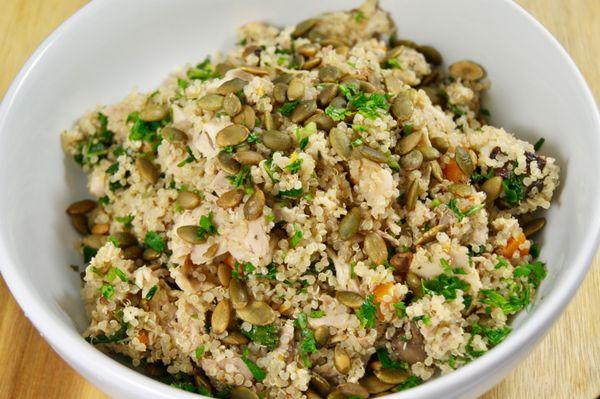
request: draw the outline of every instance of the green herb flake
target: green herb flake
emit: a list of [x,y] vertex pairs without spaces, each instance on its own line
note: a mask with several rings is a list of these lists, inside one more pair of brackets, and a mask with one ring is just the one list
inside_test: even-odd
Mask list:
[[303,160],[302,158],[298,158],[289,164],[285,166],[285,169],[289,171],[291,174],[295,174],[299,172],[301,168],[302,162],[303,164]]
[[313,367],[309,357],[309,355],[317,352],[316,342],[315,340],[314,333],[308,326],[307,315],[303,313],[299,313],[297,317],[295,322],[296,326],[300,331],[301,340],[298,348],[303,365],[307,368]]
[[196,67],[188,69],[187,74],[186,72],[188,78],[194,80],[200,80],[204,81],[210,79],[218,77],[218,75],[215,71],[210,61],[210,57],[208,57],[200,63],[196,65]]
[[325,312],[322,310],[312,310],[310,313],[310,317],[313,318],[320,318],[324,316],[325,316]]
[[294,231],[295,229],[294,235],[291,237],[290,242],[290,246],[291,248],[295,248],[303,237],[303,232],[294,226]]
[[379,117],[381,110],[385,111],[390,106],[385,95],[378,93],[373,93],[368,95],[361,91],[353,84],[345,85],[343,84],[338,87],[342,93],[346,98],[349,104],[353,105],[362,115],[369,119],[374,119]]
[[122,282],[126,282],[127,280],[125,273],[120,269],[114,267],[110,267],[104,277],[104,280],[109,283],[112,283],[117,276]]
[[113,246],[118,248],[120,244],[119,243],[118,239],[112,235],[109,235],[107,239],[109,242],[113,244]]
[[177,167],[182,167],[189,163],[191,163],[197,161],[197,160],[189,146],[186,146],[186,152],[188,155],[186,158],[177,164]]
[[408,362],[394,360],[390,358],[389,353],[386,347],[381,347],[376,349],[376,353],[379,361],[380,361],[382,369],[387,369],[408,370],[409,368]]
[[118,222],[123,224],[125,228],[129,229],[130,228],[132,227],[132,221],[133,221],[135,217],[132,215],[129,215],[120,217],[119,216],[115,217],[115,220]]
[[352,113],[348,110],[344,108],[336,108],[332,106],[334,105],[329,105],[325,110],[325,114],[329,116],[332,119],[337,122],[338,121],[344,120],[347,116],[351,114]]
[[120,163],[116,162],[112,164],[106,169],[106,173],[111,174],[109,175],[114,175],[119,169],[119,164]]
[[245,348],[242,355],[242,359],[252,374],[255,380],[259,381],[263,381],[266,377],[266,372],[255,363],[251,360],[248,357],[249,352],[248,348]]
[[396,386],[396,387],[392,389],[397,392],[404,391],[422,384],[423,380],[416,376],[412,375],[409,377],[403,382]]
[[109,284],[105,283],[100,287],[100,291],[103,297],[107,299],[108,300],[110,300],[114,294],[114,288]]
[[402,318],[406,316],[406,305],[403,301],[399,301],[395,303],[394,304],[393,306],[396,312],[396,316],[399,318]]
[[179,88],[183,90],[185,90],[188,86],[189,88],[189,83],[187,80],[179,78],[177,78],[177,83]]
[[375,326],[377,311],[377,307],[374,302],[374,294],[370,294],[365,300],[359,309],[356,313],[357,316],[360,321],[361,327],[366,328],[374,328]]
[[296,198],[300,197],[304,194],[304,190],[301,188],[298,189],[282,190],[277,195],[278,198]]
[[403,69],[400,63],[397,59],[393,58],[388,60],[387,60],[384,66],[385,66],[386,69],[398,69],[402,70]]
[[88,246],[84,246],[83,249],[83,255],[84,263],[89,263],[96,254],[97,252],[97,250]]
[[511,206],[517,206],[520,202],[525,197],[525,193],[523,183],[523,175],[517,175],[511,171],[508,177],[502,181],[502,185],[504,196],[504,200]]
[[444,273],[432,279],[424,280],[422,284],[424,293],[427,295],[434,295],[432,294],[442,295],[447,300],[453,300],[457,298],[457,289],[465,292],[470,288],[469,284],[458,277],[449,275]]
[[537,288],[541,282],[546,276],[547,273],[545,268],[545,264],[541,261],[537,261],[527,264],[521,265],[515,268],[512,275],[516,278],[524,277],[530,283]]
[[202,240],[209,236],[217,234],[217,229],[212,220],[213,214],[211,211],[208,215],[202,215],[199,220],[199,224],[200,228],[198,229],[197,236],[198,240]]
[[249,165],[244,165],[240,170],[237,175],[229,176],[227,178],[230,184],[236,188],[243,187],[248,187],[252,186],[251,171]]
[[265,346],[268,350],[272,350],[276,348],[279,344],[279,338],[277,328],[271,324],[272,325],[260,326],[253,325],[249,331],[241,330],[242,333],[253,342],[256,344]]
[[195,350],[195,357],[198,361],[202,357],[205,351],[205,346],[203,345],[199,345]]
[[144,243],[145,246],[154,250],[158,252],[162,252],[166,249],[166,245],[165,241],[157,232],[153,231],[148,231],[145,236]]
[[545,138],[540,138],[534,145],[534,149],[536,152],[540,150],[545,142]]
[[360,137],[356,139],[351,141],[351,143],[350,143],[352,147],[357,147],[363,144],[363,139]]
[[145,297],[146,300],[151,300],[157,291],[158,290],[158,286],[157,285],[153,285],[147,293]]
[[292,102],[287,102],[277,109],[278,112],[285,116],[289,116],[293,111],[300,103],[300,100],[296,100]]

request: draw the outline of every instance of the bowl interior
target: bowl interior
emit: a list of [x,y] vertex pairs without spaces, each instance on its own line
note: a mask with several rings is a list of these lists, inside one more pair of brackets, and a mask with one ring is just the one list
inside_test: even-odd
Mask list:
[[[87,323],[79,296],[79,276],[68,267],[82,263],[74,248],[76,236],[63,210],[73,200],[86,196],[85,181],[82,173],[72,160],[65,158],[60,147],[59,133],[71,125],[79,115],[98,104],[118,101],[135,87],[149,92],[170,72],[185,64],[199,61],[216,50],[229,48],[235,41],[234,28],[246,22],[261,19],[281,25],[291,24],[319,12],[357,6],[357,1],[330,0],[326,3],[313,0],[304,0],[301,7],[292,7],[292,3],[272,0],[220,1],[170,0],[108,0],[88,6],[51,37],[45,48],[32,58],[5,99],[0,117],[0,179],[3,183],[3,194],[0,198],[0,249],[3,273],[25,312],[41,328],[36,312],[40,311],[75,333],[83,331]],[[556,157],[561,167],[561,186],[553,206],[547,213],[548,224],[543,235],[542,259],[548,261],[548,278],[542,285],[535,304],[515,320],[516,329],[537,312],[540,304],[567,284],[574,291],[593,252],[598,228],[598,185],[594,173],[600,169],[597,111],[589,94],[569,60],[538,26],[508,2],[485,2],[462,0],[452,2],[395,0],[383,0],[383,6],[390,11],[399,28],[399,37],[433,45],[441,51],[446,61],[472,59],[484,65],[493,83],[485,104],[492,114],[492,123],[533,142],[542,136],[547,140],[542,153]],[[50,341],[59,346],[51,331],[46,331]]]

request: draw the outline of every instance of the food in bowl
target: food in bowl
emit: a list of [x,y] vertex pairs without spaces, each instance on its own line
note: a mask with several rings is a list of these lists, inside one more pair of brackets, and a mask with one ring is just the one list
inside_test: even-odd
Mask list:
[[480,105],[490,83],[482,66],[465,60],[452,63],[444,74],[441,54],[434,48],[394,38],[395,27],[388,14],[370,0],[355,10],[325,14],[284,29],[252,22],[238,29],[239,43],[227,56],[216,55],[168,77],[156,91],[147,94],[134,92],[118,104],[98,107],[62,134],[63,148],[88,174],[88,189],[97,199],[77,201],[67,209],[76,230],[83,235],[80,246],[85,264],[82,295],[91,324],[83,335],[100,349],[123,356],[149,375],[177,387],[209,396],[240,398],[358,398],[407,389],[467,363],[499,344],[510,331],[509,318],[528,306],[546,273],[531,236],[542,228],[545,220],[532,214],[549,207],[560,177],[556,160],[538,153],[543,139],[533,145],[488,124],[489,113]]

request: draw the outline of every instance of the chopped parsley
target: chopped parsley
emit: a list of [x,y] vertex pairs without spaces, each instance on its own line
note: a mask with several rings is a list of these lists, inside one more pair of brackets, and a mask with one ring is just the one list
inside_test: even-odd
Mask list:
[[498,292],[491,289],[485,289],[480,291],[482,297],[480,301],[485,304],[494,307],[500,308],[504,314],[508,315],[516,313],[528,305],[530,302],[531,289],[529,285],[521,287],[515,284],[510,286],[508,296],[504,296]]
[[337,122],[338,121],[344,120],[351,112],[348,110],[344,108],[336,108],[332,106],[334,105],[329,105],[325,110],[325,114],[329,116],[332,119]]
[[202,357],[205,351],[205,346],[203,345],[199,345],[195,350],[195,358],[198,360]]
[[309,357],[309,355],[317,352],[316,343],[314,333],[308,326],[307,315],[303,313],[298,313],[295,324],[300,331],[301,340],[300,344],[298,348],[303,365],[307,368],[313,367]]
[[382,369],[397,369],[408,370],[409,366],[407,362],[394,360],[390,358],[389,353],[386,347],[377,348],[376,352],[378,359],[381,363]]
[[98,113],[98,120],[100,127],[95,133],[79,144],[78,153],[74,156],[74,160],[81,165],[93,165],[98,161],[106,157],[113,142],[114,133],[107,128],[108,120],[106,116],[102,113]]
[[363,12],[359,11],[358,11],[353,14],[354,18],[355,21],[358,22],[364,21],[366,18],[366,17]]
[[530,247],[529,254],[531,255],[534,260],[538,258],[540,254],[540,245],[537,243],[532,243],[532,244]]
[[373,93],[368,95],[361,91],[353,84],[345,85],[343,84],[339,86],[340,90],[347,100],[349,104],[353,106],[364,116],[369,119],[374,119],[378,117],[380,110],[388,110],[389,104],[385,95],[378,93]]
[[516,278],[524,277],[532,285],[537,288],[541,282],[546,276],[547,273],[545,268],[545,264],[541,261],[537,261],[527,264],[521,265],[515,268],[512,275]]
[[125,273],[120,269],[114,267],[110,267],[104,277],[104,280],[109,283],[110,283],[115,280],[114,279],[118,277],[122,282],[126,282],[127,280]]
[[144,243],[145,246],[154,250],[158,252],[163,252],[166,248],[166,244],[164,239],[157,233],[153,231],[148,231],[145,236]]
[[206,57],[202,62],[198,64],[194,67],[189,69],[186,74],[189,79],[198,80],[202,80],[202,81],[218,77],[218,75],[215,71],[210,61],[210,57]]
[[132,221],[133,221],[135,217],[132,215],[129,215],[120,217],[119,216],[115,217],[115,220],[118,222],[123,224],[125,228],[129,229],[130,228],[132,227]]
[[111,235],[109,235],[107,239],[107,240],[113,244],[113,246],[118,248],[120,245],[119,241],[118,240],[115,236]]
[[377,307],[374,302],[374,295],[372,294],[366,298],[356,314],[360,322],[361,327],[366,328],[374,328],[376,319],[377,311]]
[[294,234],[291,238],[290,240],[290,244],[291,248],[295,248],[303,237],[303,233],[301,230],[297,229],[295,225],[294,226],[294,230],[295,230]]
[[303,164],[303,159],[298,157],[299,158],[297,158],[289,164],[285,166],[285,169],[289,171],[291,174],[295,174],[299,172],[301,168],[302,162]]
[[397,392],[406,390],[417,386],[423,383],[423,380],[418,377],[414,375],[411,375],[411,376],[401,383],[394,388],[392,389]]
[[117,162],[115,162],[108,167],[105,172],[111,175],[114,175],[119,169],[119,163]]
[[488,118],[491,117],[491,112],[487,109],[482,107],[482,108],[479,109],[479,114]]
[[310,313],[310,317],[313,318],[320,318],[324,316],[325,316],[325,312],[322,310],[312,310]]
[[467,210],[463,212],[458,207],[457,203],[457,199],[454,198],[449,201],[448,205],[447,205],[449,209],[453,211],[458,220],[458,221],[462,221],[466,217],[471,216],[486,206],[483,204],[478,204],[471,207]]
[[213,214],[211,211],[208,215],[202,215],[199,220],[199,224],[200,228],[198,229],[197,236],[198,239],[201,240],[205,239],[208,236],[217,234],[217,229],[212,220]]
[[233,268],[232,273],[232,277],[236,279],[237,280],[242,280],[250,274],[255,271],[255,266],[250,262],[240,263],[236,261]]
[[190,147],[186,145],[186,151],[188,155],[186,158],[177,164],[177,167],[182,167],[187,164],[193,162],[197,161]]
[[450,276],[451,268],[446,259],[439,259],[444,269],[444,273],[439,275],[436,277],[428,280],[424,280],[422,283],[423,290],[426,295],[434,295],[432,294],[442,295],[447,300],[453,300],[457,298],[457,290],[461,290],[465,292],[470,288],[469,284],[458,277],[451,275]]
[[108,300],[110,300],[114,294],[114,289],[110,284],[106,283],[100,287],[100,291],[103,297],[107,299]]
[[251,173],[249,165],[244,165],[240,170],[237,175],[227,176],[227,178],[231,185],[237,188],[242,187],[252,187],[252,181],[250,171]]
[[89,263],[96,254],[97,252],[97,250],[88,246],[84,246],[83,249],[83,253],[84,263]]
[[271,324],[272,325],[261,326],[253,325],[249,331],[241,330],[242,333],[253,342],[257,344],[265,346],[268,350],[272,350],[276,348],[279,344],[279,338],[277,328]]
[[255,380],[259,381],[263,381],[266,377],[266,372],[255,363],[251,360],[248,357],[249,352],[248,348],[243,349],[242,359],[243,361],[246,365],[252,374]]
[[396,316],[399,318],[405,317],[406,315],[406,304],[402,301],[396,302],[393,306],[396,312]]
[[103,334],[96,336],[92,336],[85,338],[89,343],[94,344],[105,344],[118,342],[128,338],[127,332],[128,324],[123,321],[123,311],[119,310],[117,313],[117,317],[119,318],[120,328],[113,334],[108,336]]
[[506,259],[502,257],[498,257],[498,261],[494,267],[496,269],[497,269],[508,266],[509,264],[509,263]]
[[300,103],[300,100],[296,100],[292,102],[287,102],[277,109],[278,112],[285,116],[289,116],[293,111]]
[[357,147],[363,144],[363,139],[360,137],[356,139],[351,141],[351,143],[350,143],[352,147]]
[[397,59],[393,58],[388,60],[387,60],[384,65],[385,68],[388,69],[398,69],[402,70],[403,69],[400,63]]
[[298,188],[300,189],[281,190],[277,195],[277,197],[282,198],[296,198],[301,197],[304,193],[303,188]]
[[477,184],[482,183],[487,180],[493,177],[494,173],[493,169],[490,168],[486,174],[482,174],[478,171],[474,171],[471,175],[471,180],[475,183]]
[[183,90],[185,90],[188,86],[189,88],[189,82],[186,80],[179,78],[177,78],[177,83],[179,88]]
[[133,141],[142,141],[151,143],[156,149],[162,140],[162,136],[157,133],[158,128],[165,126],[168,122],[168,118],[155,122],[146,122],[141,119],[138,112],[136,111],[130,114],[127,118],[127,122],[133,122],[130,132],[129,139]]
[[150,289],[147,293],[145,297],[146,300],[151,300],[157,291],[159,286],[155,285],[150,288]]
[[545,142],[545,138],[541,137],[534,145],[534,149],[536,152],[540,150]]
[[517,175],[511,171],[508,177],[502,181],[502,186],[504,195],[504,199],[510,206],[514,206],[518,205],[521,200],[525,197],[525,193],[523,183],[523,178],[521,175]]

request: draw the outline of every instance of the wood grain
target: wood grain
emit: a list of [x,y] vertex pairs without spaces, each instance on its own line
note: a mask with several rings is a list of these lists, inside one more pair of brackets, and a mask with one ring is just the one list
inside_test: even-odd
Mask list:
[[[544,398],[569,399],[595,399],[600,393],[600,260],[597,256],[591,269],[581,288],[565,313],[542,342],[523,363],[502,382],[481,399]],[[0,398],[80,398],[99,399],[107,397],[77,374],[54,353],[24,316],[0,277]],[[85,0],[2,0],[2,11],[0,15],[0,58],[3,62],[0,78],[0,91],[2,95],[28,56],[51,31],[86,2]],[[548,28],[568,50],[580,68],[595,94],[596,99],[600,99],[600,69],[597,65],[600,52],[600,0],[518,0],[522,5]]]

